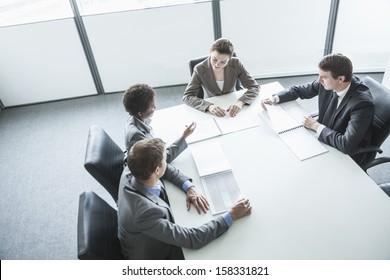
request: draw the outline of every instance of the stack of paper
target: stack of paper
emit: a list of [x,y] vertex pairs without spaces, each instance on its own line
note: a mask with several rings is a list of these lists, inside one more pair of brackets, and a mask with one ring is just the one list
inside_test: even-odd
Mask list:
[[228,211],[241,196],[241,191],[235,179],[229,163],[222,149],[221,145],[217,142],[201,142],[196,145],[191,147],[192,154],[207,198],[209,202],[212,214],[216,214]]

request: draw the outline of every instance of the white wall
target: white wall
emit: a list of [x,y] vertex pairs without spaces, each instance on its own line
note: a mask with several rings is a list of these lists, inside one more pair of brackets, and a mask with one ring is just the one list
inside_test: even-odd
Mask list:
[[339,6],[339,10],[336,27],[333,52],[340,52],[349,57],[352,61],[356,72],[384,71],[390,52],[390,1],[386,0],[341,0]]
[[383,85],[389,89],[390,89],[390,55],[389,57],[386,68],[382,82]]
[[[86,16],[82,16],[105,91],[110,92],[122,91],[134,83],[147,83],[154,87],[187,84],[189,77],[188,62],[191,58],[207,54],[214,39],[211,1],[181,5]],[[238,55],[251,74],[256,78],[317,73],[317,65],[323,54],[331,0],[273,0],[224,0],[220,2],[221,11],[222,35],[231,39],[235,46]],[[95,94],[96,90],[73,18],[16,26],[0,27],[0,98],[6,107],[11,106]],[[388,29],[390,25],[390,0],[342,0],[340,4],[334,43],[334,52],[341,52],[351,57],[356,71],[384,71],[390,52],[390,33]]]
[[325,43],[330,5],[331,0],[298,0],[294,1],[286,0],[260,1],[256,0],[230,0],[221,2],[222,36],[230,38],[235,46],[237,53],[250,73],[257,78],[275,76],[296,75],[317,72],[317,64],[323,55]]
[[188,83],[189,77],[189,70],[188,63],[191,58],[207,54],[214,39],[211,3],[193,4],[151,9],[130,11],[118,13],[89,16],[83,18],[84,22],[104,88],[106,92],[123,91],[136,82],[147,83],[154,87]]
[[69,19],[6,27],[0,28],[0,97],[5,107],[67,98],[93,94],[97,94],[73,18]]

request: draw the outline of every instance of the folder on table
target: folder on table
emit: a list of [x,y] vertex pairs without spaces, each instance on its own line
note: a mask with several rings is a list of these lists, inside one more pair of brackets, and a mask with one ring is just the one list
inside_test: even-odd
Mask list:
[[201,142],[196,145],[191,147],[192,154],[207,198],[211,209],[212,214],[218,214],[229,210],[233,205],[242,195],[241,191],[236,181],[229,163],[224,153],[221,145],[217,142]]

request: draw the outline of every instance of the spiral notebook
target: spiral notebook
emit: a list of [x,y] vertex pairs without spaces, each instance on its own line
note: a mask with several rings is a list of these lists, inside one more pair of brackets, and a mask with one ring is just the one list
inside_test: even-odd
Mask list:
[[283,141],[294,153],[300,160],[304,160],[324,153],[328,151],[306,128],[289,114],[283,107],[284,106],[276,105],[270,106],[266,105],[267,110],[263,112],[260,116],[275,130]]
[[242,195],[241,191],[236,181],[230,165],[219,142],[201,142],[191,147],[191,151],[207,198],[210,205],[210,208],[213,215],[228,211],[232,206]]

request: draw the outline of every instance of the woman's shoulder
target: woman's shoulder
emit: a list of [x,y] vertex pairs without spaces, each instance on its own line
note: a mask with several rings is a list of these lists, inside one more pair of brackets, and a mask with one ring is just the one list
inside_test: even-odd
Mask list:
[[242,64],[239,58],[234,56],[235,57],[231,57],[230,61],[229,59],[229,64],[232,66],[236,66],[234,67],[238,66],[242,65]]

